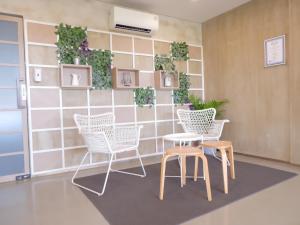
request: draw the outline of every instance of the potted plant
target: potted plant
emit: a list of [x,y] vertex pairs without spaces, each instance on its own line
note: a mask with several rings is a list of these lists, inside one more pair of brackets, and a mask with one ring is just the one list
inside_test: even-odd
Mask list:
[[160,77],[161,77],[163,81],[162,83],[164,87],[172,87],[174,84],[174,80],[176,79],[177,73],[175,65],[172,57],[168,57],[167,55],[162,55],[160,56],[156,55],[155,58],[155,71],[158,71]]
[[217,100],[203,101],[198,97],[194,95],[190,95],[189,98],[190,105],[189,106],[190,110],[199,110],[211,108],[215,108],[216,110],[216,118],[219,119],[223,117],[224,110],[223,108],[226,103],[228,103],[228,101],[227,99],[221,100]]
[[136,106],[143,107],[145,105],[149,105],[149,107],[152,107],[154,104],[154,90],[150,87],[146,87],[148,88],[138,88],[134,90],[135,102],[138,105]]

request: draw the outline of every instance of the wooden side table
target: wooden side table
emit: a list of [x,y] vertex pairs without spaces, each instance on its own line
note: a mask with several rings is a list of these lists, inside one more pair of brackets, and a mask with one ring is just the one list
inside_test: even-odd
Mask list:
[[232,179],[235,179],[234,157],[233,152],[233,147],[231,142],[229,141],[206,141],[201,144],[200,143],[200,147],[204,147],[211,148],[219,149],[221,153],[222,165],[223,174],[224,190],[225,193],[228,194],[228,183],[227,164],[227,154],[228,152],[228,157],[230,164],[230,174]]
[[[188,156],[193,156],[198,159],[198,158],[202,159],[204,171],[206,187],[207,191],[208,201],[211,201],[212,199],[211,189],[210,182],[209,172],[207,159],[203,152],[199,151],[199,148],[193,147],[176,147],[168,149],[167,149],[162,159],[161,163],[161,167],[160,188],[160,194],[159,196],[160,200],[163,200],[164,191],[165,175],[166,165],[167,159],[173,156],[177,156],[186,158]],[[185,177],[186,165],[184,160],[184,164],[181,166],[182,174],[181,181],[182,183],[184,179],[185,181]],[[195,165],[194,180],[196,181],[197,177],[198,165],[199,164]]]

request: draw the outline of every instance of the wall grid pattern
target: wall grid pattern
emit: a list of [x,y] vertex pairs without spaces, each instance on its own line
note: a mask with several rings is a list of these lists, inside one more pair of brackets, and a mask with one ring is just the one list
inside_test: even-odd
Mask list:
[[[142,157],[157,155],[162,153],[161,136],[168,133],[181,132],[181,127],[177,125],[176,109],[188,106],[174,106],[172,96],[172,91],[155,90],[155,105],[151,108],[146,106],[139,108],[134,102],[134,90],[69,90],[60,88],[59,77],[59,67],[55,52],[56,48],[55,42],[57,38],[54,33],[55,24],[29,20],[24,20],[24,25],[28,106],[31,173],[35,175],[56,173],[74,170],[78,165],[86,149],[73,121],[73,113],[80,113],[89,115],[107,112],[114,112],[117,124],[139,124],[143,125],[139,150],[140,150]],[[154,85],[154,54],[168,53],[171,41],[155,39],[127,34],[88,29],[88,38],[91,48],[110,49],[115,56],[113,62],[114,66],[139,69],[142,86]],[[189,45],[191,59],[186,62],[177,62],[178,71],[186,72],[192,83],[190,92],[204,99],[204,82],[203,51],[201,45]],[[106,162],[106,158],[94,155],[86,163],[87,167],[93,167]],[[33,68],[42,68],[43,81],[39,84],[33,81]],[[123,160],[136,157],[134,155],[117,155],[117,160]]]

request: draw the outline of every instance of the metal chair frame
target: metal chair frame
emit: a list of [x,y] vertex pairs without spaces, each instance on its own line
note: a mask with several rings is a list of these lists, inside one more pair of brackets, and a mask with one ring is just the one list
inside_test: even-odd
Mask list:
[[[132,175],[141,177],[145,177],[146,173],[138,148],[140,136],[140,131],[143,126],[115,126],[115,119],[113,113],[105,113],[103,114],[95,115],[91,116],[76,114],[74,114],[74,119],[79,132],[83,137],[88,149],[87,153],[83,157],[80,164],[72,178],[72,183],[77,186],[100,196],[104,194],[106,187],[107,182],[110,172],[117,172],[129,175]],[[85,160],[88,155],[97,153],[108,154],[109,156],[108,167],[105,178],[104,184],[102,188],[101,192],[96,191],[75,182],[75,178],[80,170],[84,165]],[[142,168],[143,174],[132,173],[120,170],[116,170],[112,169],[112,163],[117,153],[127,152],[129,151],[135,151],[140,163]]]

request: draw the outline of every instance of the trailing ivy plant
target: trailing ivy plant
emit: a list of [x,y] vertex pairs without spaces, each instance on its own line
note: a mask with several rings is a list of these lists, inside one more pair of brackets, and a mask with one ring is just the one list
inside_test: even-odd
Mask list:
[[56,42],[57,50],[57,57],[61,64],[62,63],[69,64],[73,64],[75,56],[76,57],[80,57],[80,47],[83,41],[87,40],[87,36],[86,32],[87,28],[77,27],[73,27],[69,25],[65,25],[61,23],[59,26],[55,26],[56,30],[55,34],[58,35],[58,41]]
[[187,61],[189,58],[188,54],[189,54],[188,44],[187,46],[186,42],[172,42],[171,45],[171,54],[172,58],[176,61]]
[[140,107],[143,107],[145,105],[150,105],[151,108],[154,104],[154,90],[152,88],[148,87],[146,88],[138,88],[134,90],[135,94],[135,100],[136,104]]
[[174,72],[176,69],[175,65],[173,61],[172,57],[170,57],[166,55],[155,55],[154,61],[155,65],[155,69],[156,71],[161,70],[168,72]]
[[190,87],[190,80],[188,76],[184,73],[181,72],[179,75],[179,89],[175,90],[174,89],[173,96],[174,100],[174,104],[181,104],[189,103],[189,94],[188,90]]
[[224,110],[223,108],[226,103],[228,103],[228,101],[227,99],[221,100],[212,100],[204,102],[199,97],[192,95],[189,96],[190,105],[190,109],[193,110],[201,110],[211,108],[215,108],[216,110],[216,118],[219,119],[223,117]]
[[101,50],[93,50],[87,59],[87,63],[92,66],[93,72],[93,87],[96,89],[108,89],[112,87],[111,66],[113,54],[108,50],[103,51]]

